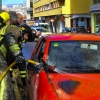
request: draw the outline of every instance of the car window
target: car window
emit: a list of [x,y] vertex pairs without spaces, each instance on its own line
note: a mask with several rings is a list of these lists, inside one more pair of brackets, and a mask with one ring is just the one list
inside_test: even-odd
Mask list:
[[42,29],[40,28],[36,28],[37,31],[41,31],[42,33]]
[[77,72],[77,71],[82,70],[82,71],[88,69],[86,70],[93,71],[93,69],[98,70],[100,70],[100,42],[90,41],[58,41],[56,42],[51,42],[50,47],[49,53],[48,56],[47,64],[52,66],[56,66],[57,69],[58,67],[58,69],[66,71],[66,70],[71,71],[73,70]]
[[77,32],[86,33],[87,33],[87,30],[83,27],[78,27],[77,30]]
[[37,28],[37,26],[30,26],[31,29]]
[[33,60],[39,62],[41,62],[41,60],[43,57],[44,50],[45,46],[45,39],[43,37],[40,42],[39,40],[39,44],[38,42],[37,45],[33,55],[31,58]]
[[87,30],[83,27],[72,27],[71,32],[76,33],[87,33]]

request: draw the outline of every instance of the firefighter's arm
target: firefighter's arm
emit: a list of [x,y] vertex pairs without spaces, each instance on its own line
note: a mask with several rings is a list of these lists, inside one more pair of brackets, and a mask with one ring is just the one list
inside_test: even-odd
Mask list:
[[12,54],[15,58],[16,63],[21,63],[25,61],[24,56],[23,58],[22,52],[18,44],[17,43],[16,38],[15,40],[15,35],[13,33],[9,32],[10,33],[7,33],[5,37],[5,41],[7,46],[11,52]]
[[39,38],[37,37],[41,36],[41,32],[40,31],[36,31],[38,32],[32,33],[32,35],[33,36],[29,35],[28,40],[28,42],[32,42],[36,39],[34,38]]

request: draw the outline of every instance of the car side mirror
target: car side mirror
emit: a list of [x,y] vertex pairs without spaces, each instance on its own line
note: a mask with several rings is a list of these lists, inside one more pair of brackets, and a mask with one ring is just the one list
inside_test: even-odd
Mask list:
[[27,70],[36,71],[38,73],[41,69],[41,65],[39,65],[28,63],[27,68]]

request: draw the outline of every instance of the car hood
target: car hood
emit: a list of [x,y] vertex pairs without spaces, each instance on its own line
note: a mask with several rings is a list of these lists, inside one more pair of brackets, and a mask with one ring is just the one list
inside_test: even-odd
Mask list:
[[100,74],[74,74],[76,73],[72,74],[68,74],[68,73],[66,74],[49,74],[48,76],[58,96],[60,100],[81,100],[79,99],[84,100],[99,100],[100,98]]

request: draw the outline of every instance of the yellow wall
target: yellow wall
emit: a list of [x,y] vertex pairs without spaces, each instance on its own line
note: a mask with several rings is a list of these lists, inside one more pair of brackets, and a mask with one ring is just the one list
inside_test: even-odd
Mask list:
[[62,7],[62,14],[80,14],[89,13],[90,11],[91,0],[66,0],[65,2],[65,6]]
[[61,8],[56,8],[58,9],[48,10],[42,12],[36,13],[35,12],[34,17],[45,16],[58,15],[62,14],[61,13],[62,8],[61,10]]
[[34,9],[45,5],[45,4],[49,4],[51,2],[58,1],[56,0],[39,0],[39,1],[33,4],[33,8],[34,7],[33,11],[34,17],[47,16],[48,16],[52,15],[50,16],[55,15],[61,15],[62,14],[62,10],[61,7],[53,9],[51,9],[39,12],[35,13],[35,10]]
[[36,8],[42,6],[46,4],[49,4],[51,2],[56,1],[58,0],[40,0],[32,5],[34,6],[32,7]]
[[[59,15],[64,14],[85,14],[90,12],[90,10],[91,0],[64,0],[66,1],[62,0],[64,1],[59,0],[57,1],[65,3],[64,5],[66,6],[62,6],[60,10],[60,8],[56,8],[54,9],[48,10],[41,12],[35,13],[35,12],[33,9],[34,15],[34,17],[45,16],[53,15],[57,15],[61,14]],[[50,4],[48,3],[56,1],[58,0],[40,0],[39,1],[33,4],[34,9],[40,7],[46,4]]]

